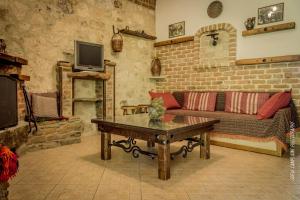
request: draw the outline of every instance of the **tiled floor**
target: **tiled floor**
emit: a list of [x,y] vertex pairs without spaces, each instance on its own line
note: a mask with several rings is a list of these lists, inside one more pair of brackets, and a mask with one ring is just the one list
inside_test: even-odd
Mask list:
[[[213,199],[228,200],[245,199],[266,200],[279,200],[300,199],[300,154],[296,158],[295,182],[290,181],[290,169],[289,158],[281,158],[220,147],[212,146],[210,160],[199,160],[199,150],[195,149],[186,159],[178,157],[171,163],[171,179],[167,181],[157,180],[157,161],[144,156],[136,159],[117,148],[113,147],[111,161],[101,161],[99,154],[100,145],[99,136],[94,136],[84,137],[82,143],[58,148],[28,153],[20,158],[20,172],[11,182],[9,200],[16,200],[142,200],[208,200]],[[179,144],[171,146],[177,148]],[[146,142],[138,141],[144,145]]]

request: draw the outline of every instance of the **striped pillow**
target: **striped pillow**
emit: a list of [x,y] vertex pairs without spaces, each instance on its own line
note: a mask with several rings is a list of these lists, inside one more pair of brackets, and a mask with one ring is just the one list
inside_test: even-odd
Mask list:
[[241,92],[225,92],[225,112],[241,113],[246,114],[253,114],[251,115],[257,114],[258,110],[269,98],[269,93],[261,93]]
[[184,109],[192,110],[205,111],[214,111],[215,109],[216,99],[217,93],[215,92],[188,92],[184,93]]

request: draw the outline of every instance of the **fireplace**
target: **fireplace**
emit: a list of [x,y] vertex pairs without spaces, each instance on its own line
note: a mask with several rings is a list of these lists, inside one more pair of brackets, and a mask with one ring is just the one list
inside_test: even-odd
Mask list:
[[1,93],[0,104],[0,129],[3,129],[8,127],[15,126],[18,124],[18,113],[17,92],[17,81],[14,79],[8,76],[4,75],[0,75],[0,89]]

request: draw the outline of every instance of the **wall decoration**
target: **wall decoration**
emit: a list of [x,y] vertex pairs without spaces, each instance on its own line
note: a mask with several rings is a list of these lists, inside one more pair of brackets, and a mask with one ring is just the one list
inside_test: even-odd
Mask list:
[[223,10],[223,6],[222,2],[218,1],[214,1],[211,3],[210,4],[207,9],[207,13],[209,17],[214,18],[218,17],[222,12]]
[[215,31],[211,31],[211,33],[206,36],[211,37],[212,41],[212,45],[215,46],[216,46],[219,39],[218,35],[220,34]]
[[152,76],[160,76],[161,72],[161,63],[158,57],[156,57],[152,60],[151,67],[151,72]]
[[117,32],[116,33],[115,28],[113,25],[113,33],[114,33],[112,37],[111,42],[112,48],[114,52],[121,52],[123,47],[123,39],[121,34],[120,33],[119,28]]
[[252,18],[248,18],[244,23],[245,26],[247,30],[252,30],[254,28],[255,24],[255,19],[257,18],[253,17]]
[[180,22],[169,25],[169,38],[171,38],[185,35],[185,21],[181,21],[183,22]]
[[261,25],[276,22],[283,21],[284,11],[284,3],[279,3],[281,4],[277,4],[260,8],[258,10],[258,25]]
[[157,37],[155,36],[150,35],[144,32],[146,31],[142,30],[135,30],[137,31],[130,30],[128,26],[126,26],[125,29],[122,29],[118,32],[125,34],[131,35],[143,38],[153,40],[157,39]]

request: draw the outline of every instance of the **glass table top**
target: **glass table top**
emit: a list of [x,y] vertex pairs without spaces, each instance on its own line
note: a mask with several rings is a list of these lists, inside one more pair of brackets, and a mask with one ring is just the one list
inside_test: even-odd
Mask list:
[[136,115],[132,115],[118,116],[113,119],[114,118],[100,118],[94,119],[91,121],[95,123],[106,124],[125,125],[150,129],[158,130],[163,131],[167,131],[176,129],[180,128],[189,127],[194,125],[207,124],[213,124],[219,121],[211,118],[210,118],[191,116],[181,116],[170,114],[166,114],[162,116],[160,120],[151,120],[148,115],[149,114],[134,114]]

